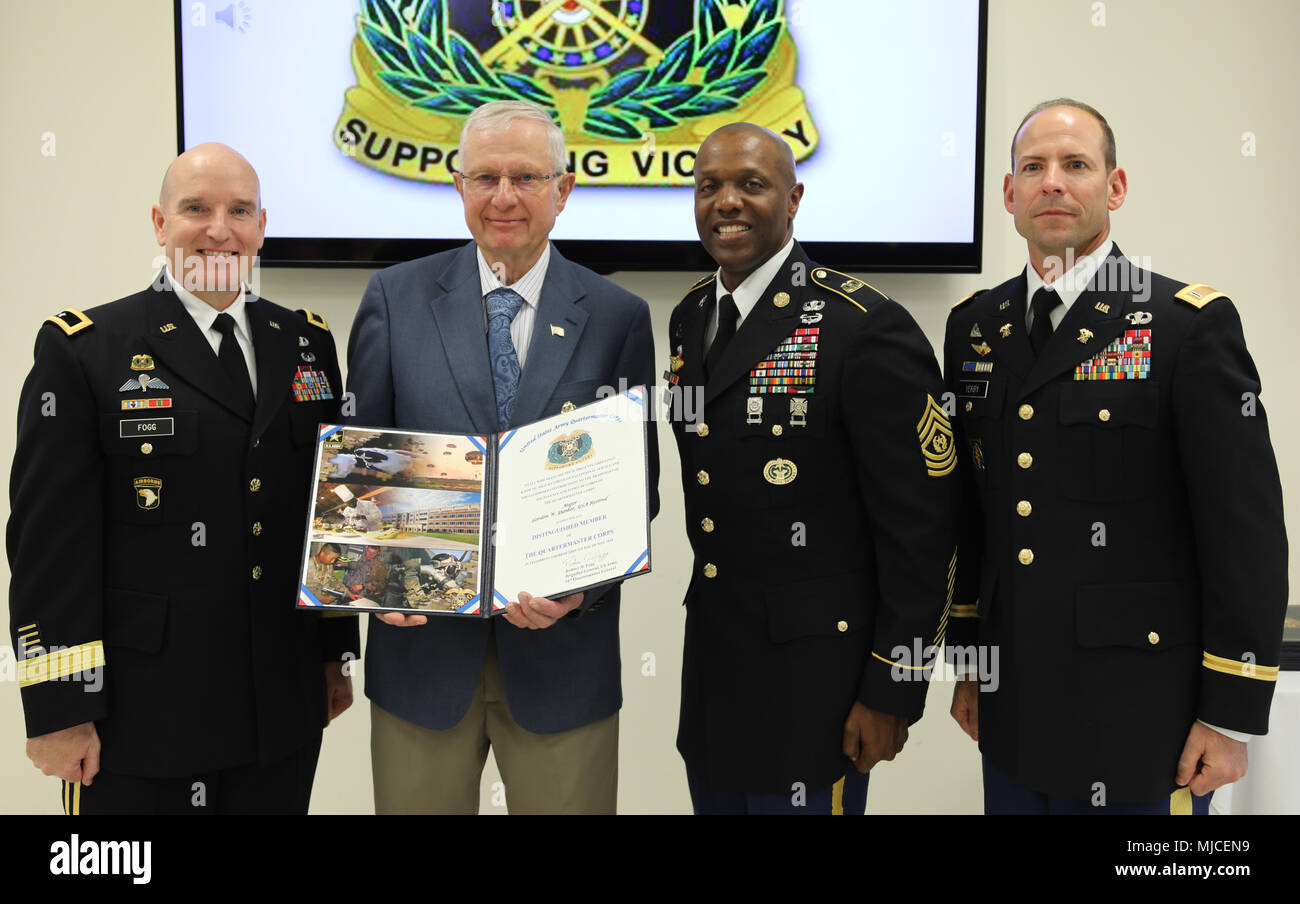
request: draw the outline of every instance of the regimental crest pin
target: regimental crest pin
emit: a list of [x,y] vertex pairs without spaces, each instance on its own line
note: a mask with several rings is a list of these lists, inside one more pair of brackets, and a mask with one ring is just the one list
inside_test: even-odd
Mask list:
[[155,369],[155,364],[153,358],[147,354],[133,355],[130,367],[132,371],[149,371]]
[[145,510],[151,510],[159,508],[161,503],[162,481],[160,478],[148,477],[136,477],[133,482],[136,493],[136,501],[139,508]]
[[982,333],[980,327],[978,323],[974,323],[971,328],[969,335],[970,338],[982,338]]

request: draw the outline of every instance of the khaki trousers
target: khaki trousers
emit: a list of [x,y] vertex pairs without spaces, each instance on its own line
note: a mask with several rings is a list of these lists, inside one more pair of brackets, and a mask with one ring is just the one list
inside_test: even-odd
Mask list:
[[488,749],[492,749],[504,783],[509,814],[614,814],[617,800],[618,713],[582,727],[551,734],[532,733],[516,724],[507,707],[494,638],[489,641],[487,656],[469,711],[457,725],[442,731],[425,728],[394,715],[371,702],[371,750],[376,814],[477,814],[480,780]]

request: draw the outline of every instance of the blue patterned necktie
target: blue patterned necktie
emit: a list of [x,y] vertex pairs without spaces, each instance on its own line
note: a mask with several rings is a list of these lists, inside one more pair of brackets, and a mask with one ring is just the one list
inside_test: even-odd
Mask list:
[[488,346],[491,362],[498,421],[498,429],[504,431],[509,427],[511,414],[517,391],[520,374],[520,366],[510,331],[511,323],[525,301],[519,294],[508,288],[497,288],[486,295],[486,305],[488,320]]

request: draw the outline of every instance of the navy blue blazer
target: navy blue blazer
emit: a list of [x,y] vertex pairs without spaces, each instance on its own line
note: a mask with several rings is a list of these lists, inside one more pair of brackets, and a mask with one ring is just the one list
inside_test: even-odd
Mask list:
[[[424,627],[394,627],[371,618],[365,659],[366,695],[384,710],[430,729],[445,730],[457,724],[467,712],[479,678],[491,632],[495,629],[502,677],[511,714],[519,725],[535,733],[563,732],[609,716],[621,707],[618,586],[588,592],[581,614],[542,630],[517,629],[498,616],[494,620],[432,616]],[[350,334],[348,384],[357,401],[353,424],[447,433],[495,433],[496,412],[475,243],[387,268],[371,276]],[[594,401],[601,386],[653,384],[653,340],[647,302],[583,267],[567,261],[553,246],[534,329],[513,412],[513,422],[522,425],[559,412],[565,401],[579,405]],[[652,515],[658,509],[658,459],[652,422],[649,437]]]

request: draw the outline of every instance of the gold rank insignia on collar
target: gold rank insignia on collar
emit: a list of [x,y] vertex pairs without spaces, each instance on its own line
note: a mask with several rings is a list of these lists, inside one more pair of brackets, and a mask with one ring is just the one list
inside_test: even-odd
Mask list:
[[147,354],[137,354],[132,357],[130,368],[133,371],[149,371],[155,368],[154,358]]
[[268,325],[273,328],[279,330],[281,329],[281,325],[277,322],[272,320],[268,320]]
[[176,325],[172,321],[159,326],[159,332],[163,334],[167,334],[177,329]]
[[1102,302],[1098,302],[1094,305],[1094,309],[1102,313],[1107,314],[1109,313],[1110,308],[1109,304]]

